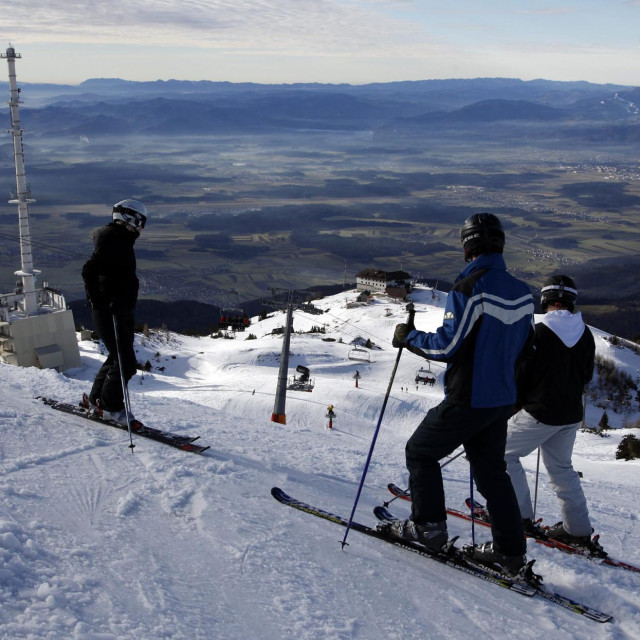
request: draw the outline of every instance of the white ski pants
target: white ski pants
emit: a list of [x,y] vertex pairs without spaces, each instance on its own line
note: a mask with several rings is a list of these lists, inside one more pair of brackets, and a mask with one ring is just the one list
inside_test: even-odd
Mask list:
[[540,447],[541,457],[548,474],[551,486],[560,502],[564,527],[572,536],[590,536],[592,532],[586,501],[577,472],[572,467],[572,454],[577,430],[580,423],[558,426],[552,426],[541,423],[525,411],[522,410],[509,420],[505,458],[507,469],[517,496],[522,518],[534,519],[533,508],[525,471],[519,459]]

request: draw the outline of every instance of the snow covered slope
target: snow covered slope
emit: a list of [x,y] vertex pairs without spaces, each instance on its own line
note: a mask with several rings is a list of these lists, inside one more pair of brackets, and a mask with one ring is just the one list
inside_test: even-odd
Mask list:
[[[317,302],[324,315],[295,314],[294,327],[299,333],[321,325],[327,332],[294,334],[291,343],[290,376],[299,363],[309,367],[316,385],[312,393],[288,391],[286,407],[287,425],[271,423],[282,339],[270,331],[284,324],[285,314],[277,313],[232,340],[161,335],[137,339],[138,360],[153,364],[152,372],[136,376],[129,387],[136,416],[151,426],[200,435],[212,448],[200,457],[137,437],[132,453],[125,432],[55,412],[34,398],[40,395],[75,402],[87,389],[103,359],[98,342],[81,342],[83,366],[65,376],[52,371],[0,366],[0,639],[146,640],[243,639],[343,640],[453,638],[640,638],[640,576],[530,544],[529,550],[546,582],[557,590],[616,616],[614,622],[602,626],[539,600],[528,600],[352,531],[344,552],[340,544],[344,529],[275,503],[268,490],[276,484],[303,501],[349,516],[396,355],[390,344],[394,325],[406,318],[404,306],[379,299],[369,306],[347,309],[344,300],[356,298],[353,291]],[[581,471],[593,521],[610,555],[640,565],[640,527],[637,503],[640,461],[615,461],[615,449],[626,430],[617,430],[608,438],[579,433],[574,464]],[[372,508],[388,500],[387,482],[405,485],[404,443],[427,410],[442,399],[441,366],[432,364],[436,385],[415,387],[415,373],[426,362],[406,352],[402,357],[357,512],[358,521],[373,524]],[[462,456],[444,469],[448,503],[460,508],[468,493],[469,467]],[[440,325],[444,296],[433,300],[431,290],[417,291],[417,327],[429,330]],[[614,348],[595,330],[598,351],[635,376],[640,362],[629,350]],[[558,517],[557,505],[542,473],[537,512],[552,524]],[[357,338],[373,341],[372,363],[349,361],[350,342]],[[469,523],[451,518],[448,528],[464,542],[471,541]],[[337,416],[333,430],[326,429],[326,407],[333,403]],[[595,425],[603,410],[589,406],[588,421]],[[407,504],[391,505],[400,516],[408,513]],[[524,462],[534,478],[535,455]],[[356,368],[362,376],[356,389],[353,377]]]

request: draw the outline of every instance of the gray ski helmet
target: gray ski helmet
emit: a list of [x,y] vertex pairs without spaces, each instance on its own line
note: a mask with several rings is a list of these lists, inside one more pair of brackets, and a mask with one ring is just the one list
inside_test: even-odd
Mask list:
[[568,276],[562,275],[555,275],[549,277],[542,286],[540,303],[543,311],[546,312],[548,305],[555,302],[561,302],[569,311],[573,312],[578,292],[574,280]]
[[112,214],[113,220],[120,220],[138,229],[144,228],[147,220],[147,211],[144,205],[138,201],[130,199],[126,199],[114,204]]
[[504,231],[499,219],[494,214],[483,212],[471,216],[466,219],[461,229],[461,240],[465,254],[465,259],[468,263],[473,256],[485,253],[502,253],[505,242],[505,236]]

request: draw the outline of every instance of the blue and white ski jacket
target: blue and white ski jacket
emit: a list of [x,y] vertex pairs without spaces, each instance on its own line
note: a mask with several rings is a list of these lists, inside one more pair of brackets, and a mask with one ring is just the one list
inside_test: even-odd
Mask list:
[[528,286],[507,272],[503,256],[497,253],[479,255],[461,272],[447,298],[442,326],[432,333],[413,330],[407,335],[406,345],[420,348],[429,359],[448,362],[445,374],[445,398],[449,403],[474,408],[483,408],[507,406],[516,403],[515,369],[519,358],[524,349],[528,349],[533,339],[533,299]]

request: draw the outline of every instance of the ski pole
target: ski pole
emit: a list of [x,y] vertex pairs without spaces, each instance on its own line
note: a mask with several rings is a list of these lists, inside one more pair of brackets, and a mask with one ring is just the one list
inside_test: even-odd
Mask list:
[[[403,346],[399,346],[395,362],[384,398],[380,414],[372,440],[359,485],[353,507],[347,524],[345,533],[341,544],[343,549],[346,544],[346,540],[353,521],[354,516],[363,486],[377,438],[395,376],[403,350]],[[415,311],[413,303],[409,303],[406,308],[409,313],[407,324],[413,326]]]
[[[445,467],[446,466],[465,453],[464,449],[461,450],[461,451],[442,464],[440,466],[441,469]],[[385,508],[387,507],[400,496],[397,495],[387,502],[384,502],[383,505]]]
[[474,490],[473,473],[470,467],[470,505],[471,525],[471,529],[472,545],[475,546],[475,509]]
[[540,447],[538,447],[537,459],[536,474],[535,486],[534,495],[533,516],[533,520],[535,523],[535,517],[537,505],[538,487],[539,476],[540,454],[541,454]]
[[133,453],[134,446],[132,439],[130,402],[127,383],[126,383],[123,369],[121,353],[117,318],[115,313],[112,314],[113,319],[114,331],[116,343],[116,347],[118,358],[118,362],[123,392],[123,398],[125,407],[128,431],[130,442],[129,449],[130,447]]
[[459,453],[452,457],[448,460],[439,466],[443,468],[465,453],[465,452],[464,448]]

